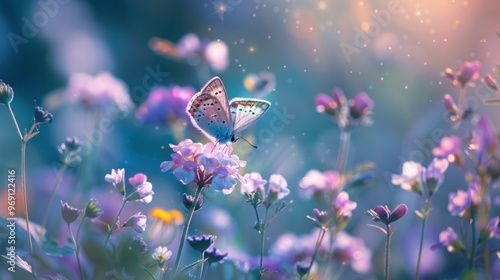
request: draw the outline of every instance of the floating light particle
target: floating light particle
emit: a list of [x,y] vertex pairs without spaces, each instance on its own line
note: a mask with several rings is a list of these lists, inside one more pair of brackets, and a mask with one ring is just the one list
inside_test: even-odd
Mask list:
[[407,91],[408,87],[406,84],[404,87]]
[[384,79],[384,77],[381,77],[380,80],[383,81]]
[[209,27],[207,29],[209,32],[213,30],[211,29],[213,28]]
[[313,27],[309,27],[309,30],[312,31],[313,31]]
[[288,66],[284,65],[283,68],[286,68]]
[[320,1],[318,4],[318,8],[321,10],[325,10],[327,6],[326,2],[324,1]]
[[271,35],[270,35],[266,38],[271,39]]
[[242,44],[245,43],[245,39],[244,38],[240,38],[239,42]]
[[254,46],[250,46],[248,49],[249,52],[251,53],[255,53],[256,52],[256,48]]

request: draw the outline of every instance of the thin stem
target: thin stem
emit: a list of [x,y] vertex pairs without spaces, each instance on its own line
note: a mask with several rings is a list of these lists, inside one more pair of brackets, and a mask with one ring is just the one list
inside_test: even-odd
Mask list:
[[315,249],[312,256],[307,273],[305,274],[307,280],[311,270],[311,269],[317,254],[321,243],[326,232],[326,229],[322,227],[318,236],[318,239],[316,243]]
[[119,212],[118,213],[113,224],[108,233],[107,237],[105,241],[104,246],[106,246],[112,233],[113,233],[114,229],[115,228],[118,221],[120,215],[124,208],[126,203],[127,203],[127,200],[124,200]]
[[[201,280],[203,276],[204,261],[201,265],[200,270],[199,279]],[[204,258],[204,252],[201,252],[201,260],[205,259]]]
[[[143,270],[147,272],[147,273],[152,279],[157,280],[156,278],[147,268],[142,265],[139,266],[143,269]],[[161,279],[161,275],[160,278],[158,279]]]
[[200,195],[203,187],[203,186],[202,182],[197,188],[194,196],[193,203],[189,211],[187,219],[183,229],[179,246],[173,271],[173,272],[174,277],[176,273],[179,266],[181,257],[182,255],[182,251],[191,221]]
[[203,280],[206,276],[211,265],[211,263],[209,263],[206,270],[205,271],[202,278],[199,280]]
[[[267,226],[267,220],[269,207],[266,207],[265,215],[264,219],[260,225],[261,229],[260,234],[261,234],[260,245],[260,255],[259,274],[258,279],[260,279],[264,271],[263,268],[263,261],[264,247],[265,237],[265,233]],[[257,214],[256,206],[255,209],[255,210]],[[258,222],[260,223],[259,219]],[[257,218],[258,220],[258,215]]]
[[71,236],[75,250],[76,257],[79,271],[80,277],[80,279],[84,279],[80,261],[79,256],[78,236],[78,233],[81,225],[85,217],[83,217],[80,221],[80,223],[77,232],[77,238],[75,239],[71,229],[70,224],[67,224],[68,230]]
[[389,278],[389,264],[390,246],[390,234],[391,236],[390,230],[390,226],[388,223],[386,226],[387,231],[386,238],[386,242],[385,266],[385,280],[388,280]]
[[473,203],[470,208],[471,214],[471,244],[472,242],[471,247],[472,245],[471,252],[469,262],[469,268],[472,269],[474,265],[474,262],[476,250],[476,226],[474,206]]
[[17,131],[19,137],[22,142],[23,138],[23,137],[20,129],[10,104],[6,104],[7,110],[8,110],[14,124]]
[[33,255],[33,250],[32,239],[30,231],[29,218],[28,208],[27,195],[26,174],[26,143],[23,139],[23,141],[21,141],[21,178],[23,194],[24,208],[25,216],[27,231],[30,250],[31,255]]
[[421,261],[422,251],[423,247],[424,237],[425,226],[428,214],[428,211],[430,206],[430,202],[431,201],[427,200],[423,219],[422,222],[422,227],[421,232],[419,249],[417,265],[415,276],[415,279],[418,280],[419,278],[419,273]]
[[341,175],[344,171],[347,159],[349,149],[350,139],[350,131],[347,129],[341,129],[340,140],[339,150],[337,160],[336,167],[336,171]]
[[[60,170],[57,176],[51,193],[49,199],[42,221],[42,226],[41,224],[42,229],[45,229],[47,219],[49,211],[50,206],[52,202],[56,192],[59,186],[66,169],[67,169],[67,165],[66,162]],[[45,230],[44,235],[45,237],[46,231],[46,230]]]
[[461,121],[463,116],[464,110],[464,105],[466,92],[464,87],[461,87],[460,90],[459,102],[458,109],[458,120]]

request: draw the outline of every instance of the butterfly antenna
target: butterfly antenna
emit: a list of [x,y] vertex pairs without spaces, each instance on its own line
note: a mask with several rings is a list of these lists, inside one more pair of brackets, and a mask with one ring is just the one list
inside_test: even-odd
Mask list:
[[252,147],[257,149],[258,147],[249,142],[248,140],[243,137],[240,136],[240,138],[244,140],[246,142],[251,146],[252,146]]

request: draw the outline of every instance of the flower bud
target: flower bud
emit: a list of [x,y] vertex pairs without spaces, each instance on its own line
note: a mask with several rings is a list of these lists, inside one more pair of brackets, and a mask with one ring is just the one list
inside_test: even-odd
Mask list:
[[490,75],[488,75],[483,78],[483,83],[484,83],[491,89],[497,92],[498,94],[498,86],[496,80]]
[[198,236],[190,236],[186,238],[187,241],[190,246],[197,251],[201,253],[205,252],[214,242],[216,240],[217,236],[211,235],[203,235],[205,234]]
[[467,61],[462,64],[460,71],[457,74],[456,78],[456,82],[458,82],[461,87],[465,87],[469,82],[473,82],[479,79],[479,77],[481,69],[481,63],[478,61]]
[[320,211],[316,208],[314,208],[313,211],[314,218],[322,225],[325,225],[330,219],[328,212],[324,211]]
[[82,210],[76,208],[71,206],[66,202],[64,204],[61,200],[61,210],[63,219],[68,225],[75,221],[79,216]]
[[12,101],[14,96],[14,92],[12,88],[7,84],[5,84],[1,79],[0,81],[0,103],[4,104],[5,105],[9,105]]
[[[185,209],[190,210],[194,202],[194,197],[185,193],[184,192],[182,199],[183,205],[187,208]],[[199,210],[203,205],[204,199],[203,201],[203,196],[200,194],[194,210],[195,211]]]
[[405,216],[408,211],[408,207],[404,204],[401,204],[397,206],[396,207],[391,213],[388,219],[388,223],[394,222],[395,221]]
[[452,121],[455,121],[457,117],[458,113],[458,107],[455,103],[453,99],[450,94],[445,94],[442,99],[442,103],[449,113],[451,118],[452,118]]
[[48,122],[52,123],[53,119],[53,115],[51,113],[39,106],[37,106],[35,107],[34,116],[34,122],[38,125]]
[[371,98],[364,92],[360,92],[351,100],[350,109],[350,114],[353,119],[358,119],[368,114],[372,110],[373,106],[373,102]]
[[85,209],[85,217],[92,218],[90,219],[95,218],[101,215],[103,212],[101,209],[99,202],[95,199],[91,198],[88,203]]
[[305,274],[309,271],[309,264],[305,262],[300,262],[296,264],[296,270],[299,275],[300,278],[302,279]]
[[214,247],[212,247],[212,248],[206,251],[205,250],[204,257],[209,259],[206,261],[210,264],[220,262],[227,257],[228,253],[223,253]]

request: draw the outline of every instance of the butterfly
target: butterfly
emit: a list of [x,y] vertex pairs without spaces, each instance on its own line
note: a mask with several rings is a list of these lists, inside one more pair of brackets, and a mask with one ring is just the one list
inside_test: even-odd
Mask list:
[[239,134],[254,123],[265,114],[272,104],[264,100],[249,98],[234,98],[229,102],[224,85],[219,77],[215,77],[206,83],[202,90],[193,96],[187,105],[186,112],[189,114],[192,124],[214,143],[223,143],[236,142],[239,138]]

